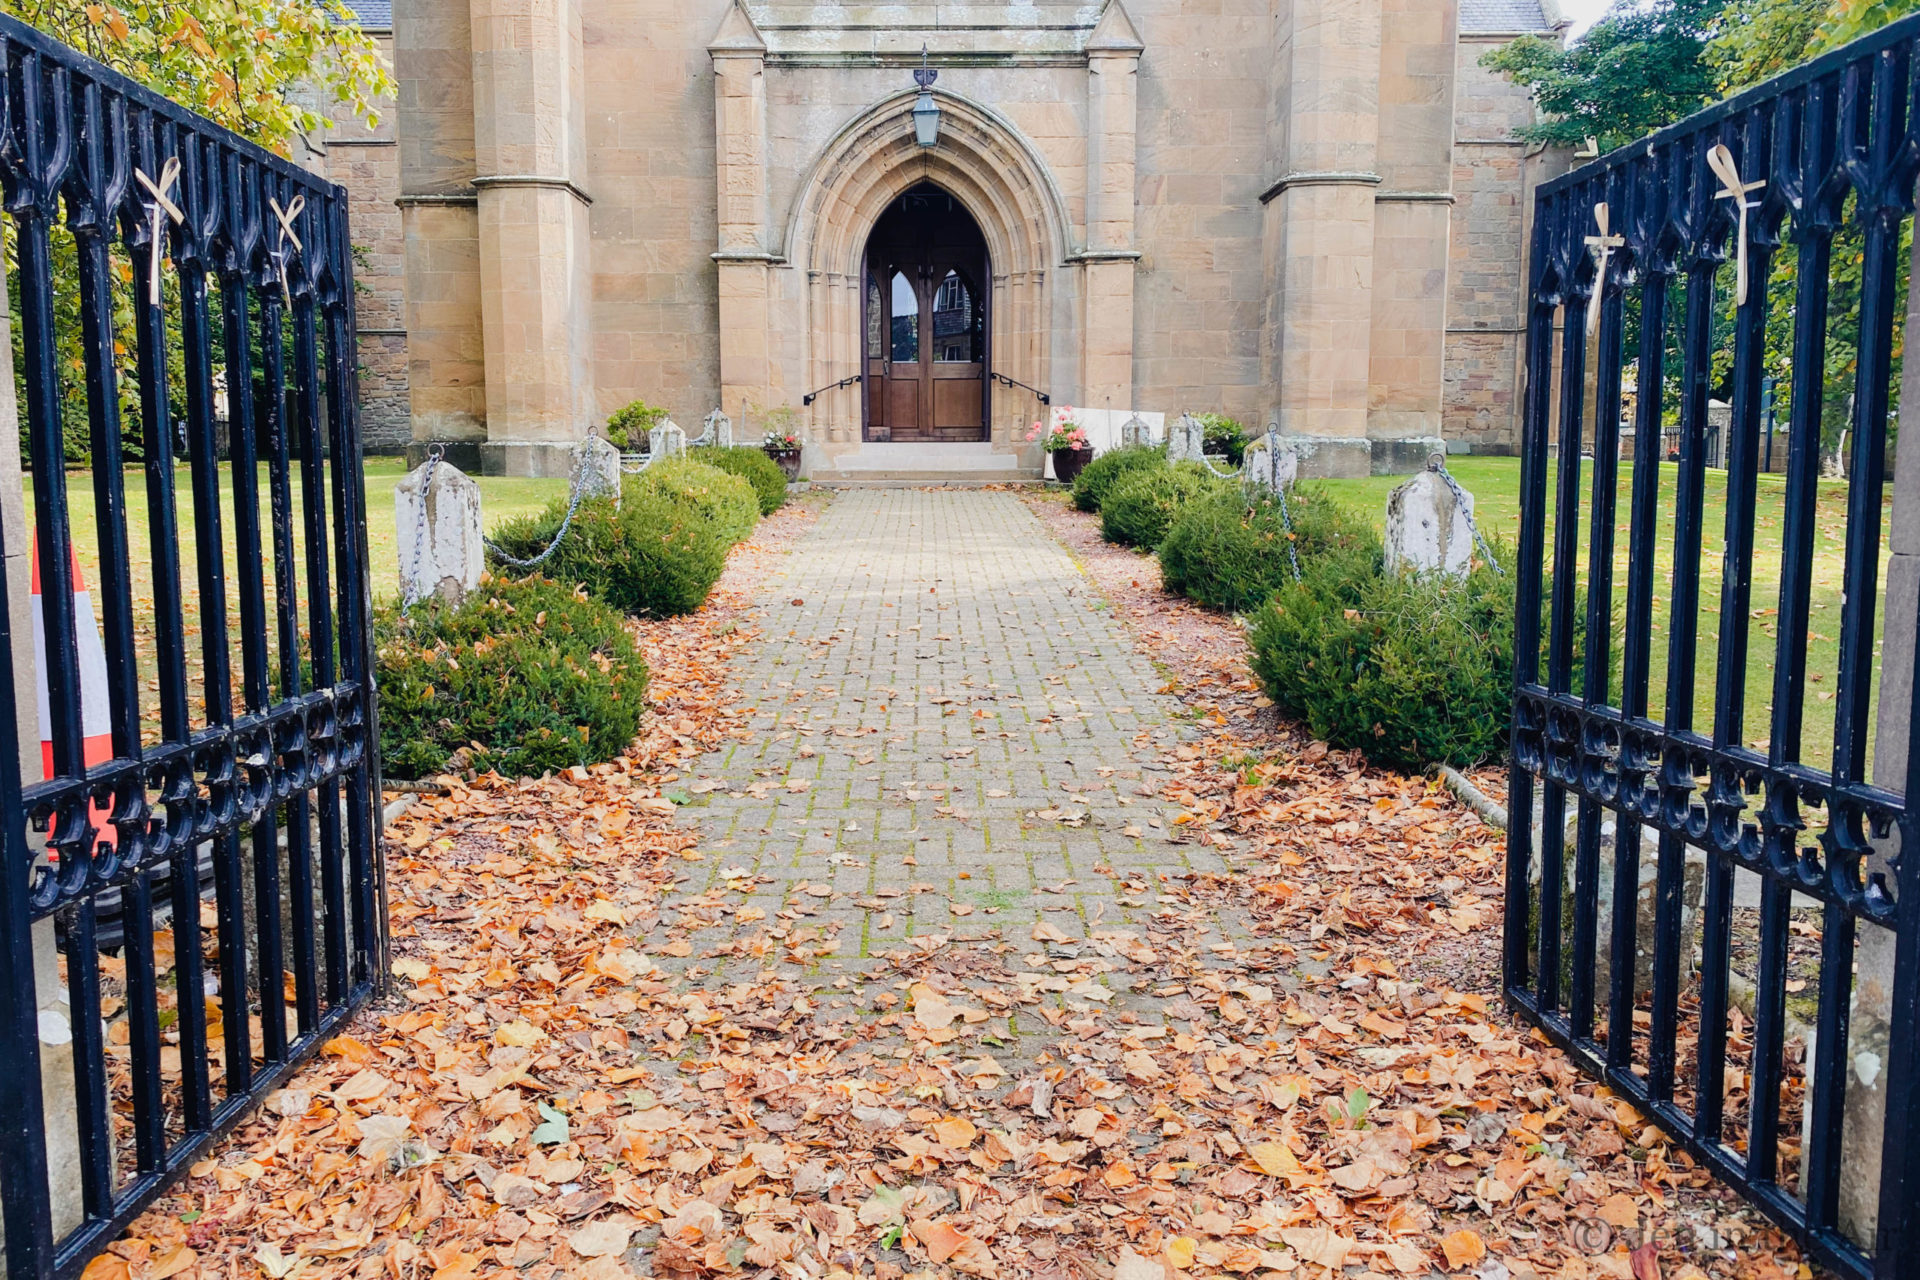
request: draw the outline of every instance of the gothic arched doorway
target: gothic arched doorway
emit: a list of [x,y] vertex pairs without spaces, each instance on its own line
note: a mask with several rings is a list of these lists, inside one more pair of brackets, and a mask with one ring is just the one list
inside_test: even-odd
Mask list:
[[870,441],[920,442],[988,440],[988,320],[991,277],[986,239],[960,200],[924,181],[890,203],[869,237],[865,261],[864,316],[865,357],[863,439]]

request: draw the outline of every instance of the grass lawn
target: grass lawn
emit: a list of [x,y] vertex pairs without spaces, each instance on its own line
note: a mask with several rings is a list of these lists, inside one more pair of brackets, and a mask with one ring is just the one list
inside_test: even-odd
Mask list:
[[[1822,480],[1818,491],[1812,600],[1809,618],[1808,692],[1801,745],[1803,762],[1825,768],[1831,763],[1848,485],[1845,480]],[[1747,684],[1745,739],[1751,746],[1766,748],[1772,698],[1785,482],[1783,474],[1758,476],[1750,634],[1745,661]],[[1699,649],[1692,689],[1695,728],[1710,732],[1718,660],[1720,590],[1726,511],[1726,471],[1709,468],[1705,482],[1705,510],[1700,569]],[[1479,528],[1510,558],[1520,530],[1519,459],[1462,456],[1449,459],[1449,470],[1474,497]],[[1660,463],[1660,521],[1649,710],[1657,718],[1664,716],[1670,590],[1673,561],[1672,536],[1677,465]],[[1626,586],[1628,523],[1633,466],[1623,462],[1619,469],[1614,562],[1615,652],[1619,651]],[[1403,477],[1384,476],[1323,482],[1336,497],[1383,526],[1387,497]],[[1583,503],[1580,519],[1582,584],[1586,582],[1591,463],[1582,461]],[[1890,496],[1883,505],[1879,607],[1883,609]],[[1879,693],[1879,625],[1876,617],[1874,697]],[[1553,526],[1547,528],[1546,566],[1551,567]]]
[[[143,469],[128,468],[125,481],[134,607],[142,680],[148,702],[142,709],[151,733],[157,732],[157,682],[154,661],[154,609],[148,499]],[[406,471],[400,458],[367,458],[364,468],[370,573],[375,602],[389,602],[398,596],[398,557],[393,490]],[[183,465],[176,470],[176,514],[184,594],[184,620],[189,644],[188,677],[195,690],[195,723],[202,723],[199,704],[201,600],[197,584],[190,468]],[[567,492],[567,479],[478,478],[488,529],[516,516],[537,511]],[[88,585],[97,591],[100,583],[99,540],[91,475],[85,471],[69,471],[67,478],[71,525],[77,552]],[[220,468],[227,588],[226,612],[232,643],[236,690],[240,671],[239,603],[231,467],[223,463]],[[274,586],[268,467],[260,467],[261,517],[265,586],[269,608],[268,652],[276,651],[271,612]],[[299,610],[304,623],[308,583],[304,574],[303,512],[296,466],[292,489]],[[28,514],[32,519],[33,499],[30,481],[26,483]]]

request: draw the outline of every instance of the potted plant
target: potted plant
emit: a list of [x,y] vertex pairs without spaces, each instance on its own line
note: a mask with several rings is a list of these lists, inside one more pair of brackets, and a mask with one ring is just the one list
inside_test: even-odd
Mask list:
[[779,465],[789,482],[798,478],[802,455],[802,439],[791,426],[770,426],[764,438],[763,449]]
[[1035,421],[1026,437],[1029,442],[1040,442],[1044,450],[1052,456],[1056,479],[1065,484],[1071,484],[1080,472],[1093,458],[1094,452],[1084,430],[1073,418],[1073,406],[1062,406],[1054,411],[1051,429],[1046,431],[1041,422]]

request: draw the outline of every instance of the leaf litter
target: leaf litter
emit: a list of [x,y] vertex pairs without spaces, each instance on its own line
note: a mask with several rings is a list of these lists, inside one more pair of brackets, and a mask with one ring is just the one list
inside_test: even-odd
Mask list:
[[[766,521],[701,614],[641,627],[654,669],[654,714],[631,756],[545,780],[453,779],[390,829],[393,995],[337,1038],[87,1269],[88,1280],[212,1277],[734,1277],[835,1280],[952,1276],[1176,1280],[1190,1276],[1693,1279],[1810,1276],[1790,1242],[1498,1004],[1501,838],[1424,781],[1381,772],[1275,721],[1237,655],[1235,627],[1139,583],[1152,562],[1104,547],[1081,517],[1033,503],[1149,651],[1174,656],[1168,683],[1211,736],[1167,748],[1174,776],[1155,797],[1179,812],[1178,835],[1231,853],[1236,875],[1156,875],[1146,928],[1091,927],[1080,942],[1041,921],[1028,936],[920,934],[888,952],[850,1015],[845,988],[805,966],[831,940],[798,909],[756,915],[733,899],[754,877],[674,898],[702,853],[667,792],[703,793],[680,772],[705,751],[744,734],[727,663],[752,638],[751,588],[807,520],[805,508]],[[761,960],[756,980],[704,987],[702,964],[722,954]],[[1195,923],[1226,907],[1241,914],[1252,941],[1211,943]],[[1140,872],[1098,868],[1144,893]],[[729,940],[694,952],[718,921]]]

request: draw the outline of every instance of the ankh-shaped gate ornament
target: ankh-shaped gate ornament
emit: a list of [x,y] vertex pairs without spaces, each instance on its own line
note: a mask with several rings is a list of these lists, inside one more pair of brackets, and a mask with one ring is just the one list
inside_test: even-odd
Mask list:
[[1627,244],[1624,236],[1610,233],[1608,204],[1600,201],[1592,208],[1598,234],[1586,237],[1584,242],[1594,254],[1597,261],[1596,272],[1588,305],[1587,328],[1589,335],[1597,329],[1611,253]]
[[1708,166],[1724,185],[1716,194],[1716,199],[1734,199],[1738,213],[1736,264],[1736,305],[1744,306],[1748,297],[1749,276],[1748,265],[1748,212],[1758,206],[1758,202],[1746,199],[1748,193],[1766,186],[1764,179],[1743,183],[1732,153],[1725,144],[1715,144],[1706,155]]
[[150,237],[149,306],[159,307],[162,300],[161,266],[163,257],[163,219],[169,218],[176,224],[184,222],[184,213],[171,198],[171,193],[179,178],[182,164],[176,155],[165,160],[157,184],[143,169],[135,168],[134,176],[151,196],[150,214],[151,220]]

